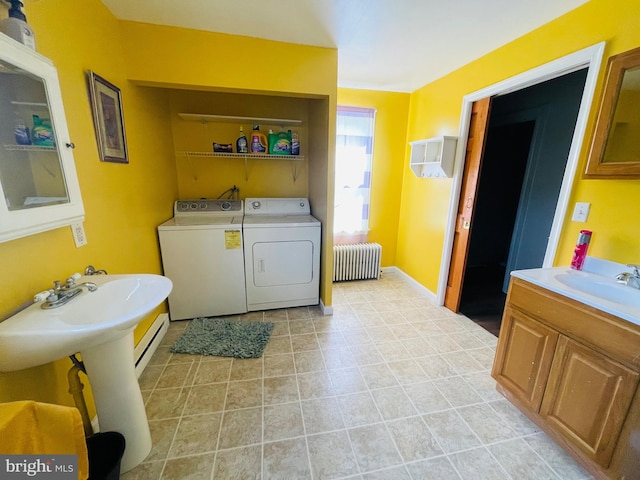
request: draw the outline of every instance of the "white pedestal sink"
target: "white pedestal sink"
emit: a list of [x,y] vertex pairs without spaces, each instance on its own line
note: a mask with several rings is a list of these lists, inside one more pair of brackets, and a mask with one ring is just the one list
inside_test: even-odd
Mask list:
[[121,464],[121,471],[125,472],[142,462],[151,450],[152,443],[144,405],[136,375],[133,352],[134,348],[133,329],[123,337],[80,352],[89,378],[95,402],[100,431],[117,431],[125,437],[126,447]]
[[41,309],[39,304],[35,304],[0,323],[0,371],[14,371],[47,363],[80,352],[85,365],[93,393],[101,431],[116,431],[125,435],[126,447],[121,464],[121,471],[126,472],[140,463],[151,450],[151,439],[145,409],[135,372],[133,352],[133,331],[136,325],[169,295],[172,287],[170,279],[157,275],[141,274],[137,275],[113,275],[84,277],[77,282],[91,281],[99,287],[94,293],[85,291],[61,307],[49,310]]

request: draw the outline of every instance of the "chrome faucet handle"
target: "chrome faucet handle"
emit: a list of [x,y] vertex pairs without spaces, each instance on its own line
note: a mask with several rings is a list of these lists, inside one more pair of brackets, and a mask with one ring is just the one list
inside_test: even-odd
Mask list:
[[65,288],[71,288],[75,286],[75,281],[81,278],[81,274],[76,272],[69,277],[67,279],[65,283]]
[[53,292],[52,290],[47,290],[38,293],[34,295],[33,301],[36,302],[44,301],[45,300],[51,296]]

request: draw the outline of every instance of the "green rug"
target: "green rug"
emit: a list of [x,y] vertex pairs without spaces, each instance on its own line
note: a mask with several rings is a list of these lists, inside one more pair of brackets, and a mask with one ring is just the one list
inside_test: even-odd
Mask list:
[[171,348],[171,352],[242,358],[260,358],[268,342],[274,326],[272,322],[245,321],[225,319],[206,318],[195,318]]

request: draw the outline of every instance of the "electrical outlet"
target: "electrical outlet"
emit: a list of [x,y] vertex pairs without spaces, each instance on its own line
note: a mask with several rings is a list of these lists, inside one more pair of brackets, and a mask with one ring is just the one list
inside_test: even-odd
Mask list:
[[584,202],[577,202],[574,209],[572,220],[578,222],[586,222],[587,220],[590,208],[590,203]]
[[78,248],[87,244],[87,241],[85,233],[82,222],[74,224],[72,224],[71,227],[75,243],[77,248]]

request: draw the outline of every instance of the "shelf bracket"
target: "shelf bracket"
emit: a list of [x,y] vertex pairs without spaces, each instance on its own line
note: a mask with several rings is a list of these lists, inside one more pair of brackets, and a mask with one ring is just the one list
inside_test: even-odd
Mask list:
[[184,154],[186,157],[188,161],[189,166],[189,170],[194,181],[195,182],[197,183],[198,179],[198,177],[192,161],[192,156],[188,153],[190,152],[185,152]]

